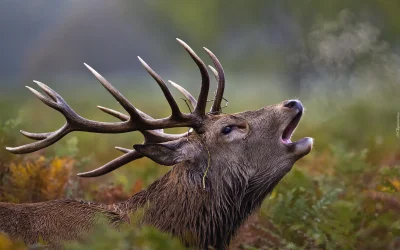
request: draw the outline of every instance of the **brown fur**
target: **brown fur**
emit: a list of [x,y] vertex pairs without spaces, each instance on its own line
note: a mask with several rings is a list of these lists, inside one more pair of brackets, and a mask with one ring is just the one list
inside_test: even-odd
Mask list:
[[[31,204],[18,204],[0,203],[0,230],[13,237],[21,239],[28,243],[36,242],[40,238],[56,247],[65,241],[83,239],[95,222],[96,215],[100,213],[108,217],[112,225],[126,220],[128,214],[144,207],[143,223],[154,226],[179,238],[188,245],[206,249],[211,246],[217,249],[225,249],[241,224],[259,207],[264,199],[291,168],[294,162],[311,151],[311,144],[295,143],[285,146],[281,141],[282,132],[300,111],[285,107],[286,102],[256,110],[230,115],[208,115],[201,126],[188,137],[165,143],[156,144],[134,145],[138,152],[163,165],[174,165],[171,171],[150,185],[148,189],[140,192],[124,202],[108,206],[99,204],[69,200],[60,200]],[[226,135],[220,132],[225,126],[232,126],[233,131]],[[205,190],[202,183],[207,167],[208,171],[205,179]]]

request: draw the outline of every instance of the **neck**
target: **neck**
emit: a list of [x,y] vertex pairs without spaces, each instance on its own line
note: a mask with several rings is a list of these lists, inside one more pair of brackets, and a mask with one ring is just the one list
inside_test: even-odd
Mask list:
[[[226,248],[233,235],[248,216],[261,205],[262,201],[275,184],[267,185],[263,184],[264,188],[257,190],[252,186],[252,180],[239,173],[233,173],[225,169],[225,173],[214,173],[224,168],[213,167],[209,170],[206,180],[206,186],[204,190],[202,183],[204,171],[197,171],[193,169],[203,169],[207,167],[197,168],[190,164],[183,163],[176,166],[167,174],[149,186],[147,190],[142,191],[120,205],[125,206],[122,210],[134,212],[139,208],[145,208],[143,222],[156,227],[162,231],[168,232],[180,238],[188,245],[195,245],[205,248],[212,246],[218,249]],[[214,181],[211,176],[224,176]],[[235,169],[243,169],[239,167]]]

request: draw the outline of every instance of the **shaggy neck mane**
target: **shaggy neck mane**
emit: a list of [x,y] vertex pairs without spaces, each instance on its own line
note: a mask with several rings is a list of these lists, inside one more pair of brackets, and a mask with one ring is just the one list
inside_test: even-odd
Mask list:
[[[265,196],[269,193],[279,180],[268,183],[259,183],[254,179],[249,179],[240,171],[233,173],[217,166],[211,166],[206,179],[206,190],[203,189],[202,182],[204,172],[197,169],[206,169],[207,162],[202,162],[200,167],[194,167],[192,163],[182,163],[175,166],[172,170],[149,186],[147,190],[143,190],[132,197],[127,201],[117,205],[121,210],[133,212],[140,208],[145,209],[143,220],[144,224],[152,225],[163,231],[171,233],[179,238],[188,245],[196,245],[207,250],[208,245],[222,250],[227,247],[232,237],[243,222],[255,209],[259,208]],[[238,166],[233,169],[243,169],[245,166]],[[214,176],[222,176],[217,179],[210,179]],[[225,173],[214,173],[222,170]]]

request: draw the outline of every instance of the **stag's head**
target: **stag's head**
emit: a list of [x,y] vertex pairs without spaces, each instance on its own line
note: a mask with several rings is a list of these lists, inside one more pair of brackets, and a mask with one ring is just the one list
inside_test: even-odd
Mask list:
[[275,105],[267,106],[258,110],[244,112],[233,114],[210,113],[205,115],[201,121],[188,136],[168,142],[151,144],[135,145],[136,150],[159,164],[170,166],[180,163],[184,163],[191,166],[192,171],[202,176],[208,170],[208,180],[216,184],[221,179],[239,175],[243,178],[248,179],[257,178],[264,185],[270,181],[275,181],[288,172],[296,161],[310,152],[313,142],[311,138],[304,138],[298,141],[292,142],[291,137],[304,112],[301,102],[297,100],[288,100]]
[[[200,93],[197,99],[182,87],[174,82],[169,82],[185,96],[193,110],[189,113],[182,113],[164,81],[139,57],[140,61],[151,76],[156,80],[164,94],[171,108],[172,113],[170,117],[159,119],[155,119],[134,107],[127,99],[104,78],[93,69],[85,64],[101,83],[118,101],[126,111],[128,115],[103,107],[98,108],[122,121],[112,123],[92,121],[79,116],[63,99],[59,94],[44,84],[36,81],[38,85],[48,96],[28,87],[42,102],[62,113],[65,117],[67,122],[59,130],[48,133],[30,133],[21,131],[25,136],[39,141],[18,147],[6,149],[14,153],[29,153],[46,147],[54,143],[70,132],[75,131],[82,131],[98,133],[123,133],[133,131],[139,131],[144,134],[145,140],[143,144],[134,145],[134,149],[116,147],[125,154],[97,169],[79,175],[83,177],[94,177],[108,173],[129,162],[145,156],[162,165],[182,165],[186,167],[190,166],[190,171],[195,178],[202,177],[203,187],[233,176],[249,184],[254,183],[268,187],[281,179],[290,169],[294,162],[310,152],[313,142],[311,138],[304,138],[295,142],[291,142],[291,137],[305,111],[299,100],[290,100],[256,110],[232,114],[223,114],[221,107],[225,85],[225,78],[223,69],[220,63],[213,53],[205,48],[207,53],[213,61],[215,68],[210,67],[218,83],[218,87],[210,111],[206,110],[210,81],[207,69],[203,62],[188,45],[178,39],[179,43],[183,46],[198,66],[202,77],[202,84]],[[192,128],[189,132],[177,135],[164,133],[163,128],[188,127]],[[230,180],[226,180],[225,184],[231,185]]]

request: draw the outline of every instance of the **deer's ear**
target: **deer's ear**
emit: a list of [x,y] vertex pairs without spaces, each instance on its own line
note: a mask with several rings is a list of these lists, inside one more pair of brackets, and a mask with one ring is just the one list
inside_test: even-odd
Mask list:
[[171,166],[183,161],[186,159],[185,149],[186,147],[186,143],[172,141],[170,142],[154,144],[137,144],[133,146],[136,151],[145,156],[149,158],[155,162],[167,166]]

